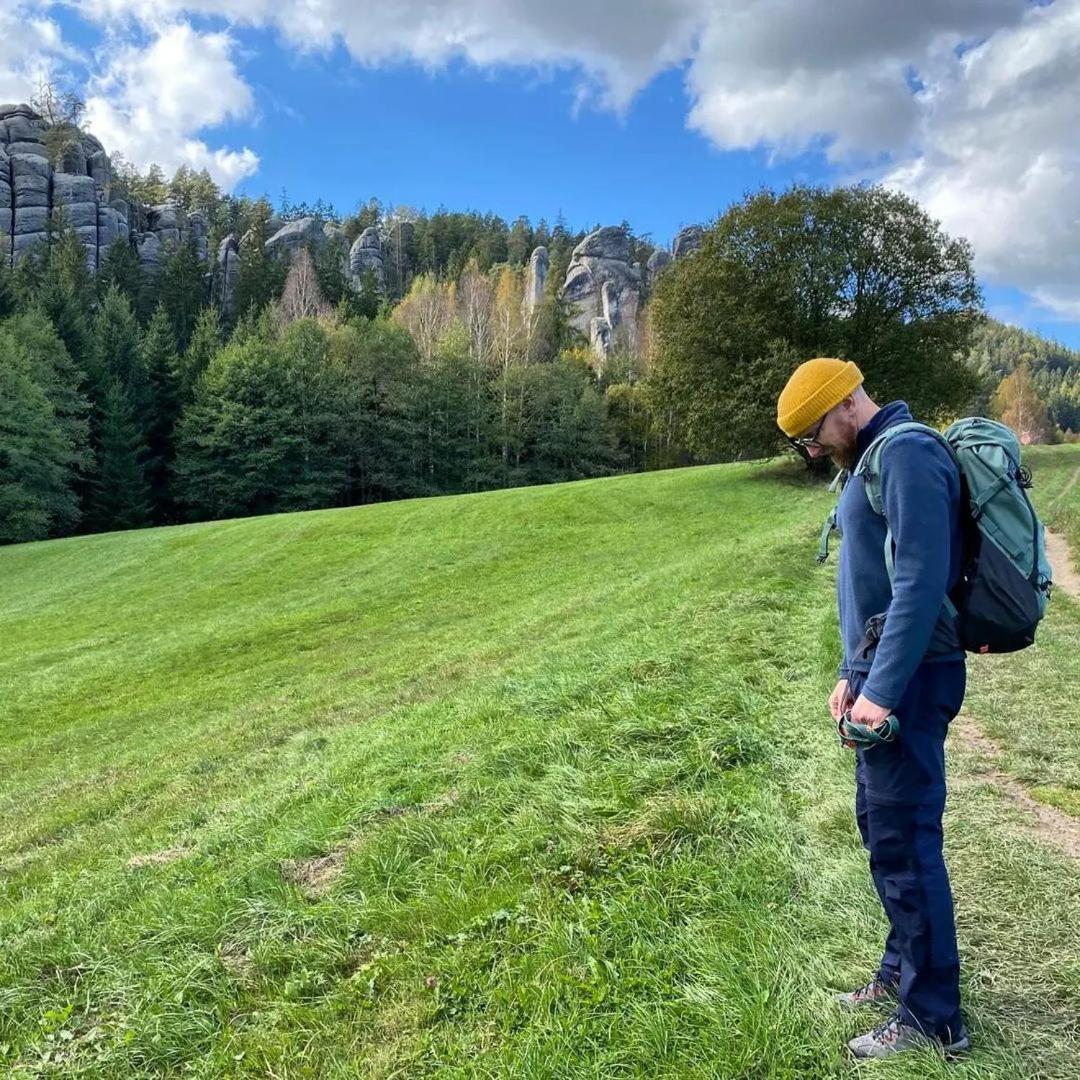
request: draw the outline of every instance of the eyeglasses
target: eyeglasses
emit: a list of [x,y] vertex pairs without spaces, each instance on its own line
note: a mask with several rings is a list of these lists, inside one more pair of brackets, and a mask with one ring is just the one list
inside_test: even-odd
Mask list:
[[828,413],[826,413],[821,419],[813,432],[809,435],[796,438],[788,436],[788,442],[797,449],[821,448],[821,444],[817,441]]

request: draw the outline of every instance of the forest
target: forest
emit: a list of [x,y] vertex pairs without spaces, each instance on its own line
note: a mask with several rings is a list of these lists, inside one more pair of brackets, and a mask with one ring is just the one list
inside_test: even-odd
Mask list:
[[[348,215],[328,205],[224,195],[207,174],[181,168],[171,179],[113,160],[112,194],[135,209],[166,204],[204,219],[211,254],[230,236],[240,238],[234,292],[222,305],[213,258],[204,259],[191,238],[166,247],[159,263],[148,269],[127,238],[114,241],[91,273],[83,248],[61,212],[52,214],[44,241],[0,268],[0,542],[15,542],[79,533],[542,483],[775,453],[778,445],[771,405],[787,371],[810,354],[855,358],[884,399],[904,395],[930,421],[975,411],[1004,418],[1029,442],[1072,440],[1080,428],[1080,354],[985,316],[968,245],[947,236],[910,199],[876,188],[795,188],[747,196],[706,229],[701,250],[672,264],[650,285],[632,322],[600,353],[571,323],[561,287],[576,248],[590,230],[470,211],[422,211],[364,200]],[[386,273],[349,279],[348,247],[369,228],[382,237]],[[326,242],[285,253],[267,247],[272,231],[307,218],[328,225]],[[530,255],[546,248],[549,270],[538,304],[523,302]],[[632,264],[642,266],[656,246],[623,223]]]

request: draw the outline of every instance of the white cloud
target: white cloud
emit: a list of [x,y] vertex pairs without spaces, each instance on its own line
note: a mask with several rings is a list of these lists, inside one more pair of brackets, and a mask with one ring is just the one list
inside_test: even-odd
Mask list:
[[103,72],[91,78],[86,101],[85,127],[96,135],[110,151],[117,151],[141,168],[157,162],[168,176],[183,163],[197,169],[206,168],[226,191],[258,168],[259,158],[251,149],[212,148],[197,135],[202,129],[249,116],[253,109],[252,91],[237,71],[232,58],[234,42],[226,32],[200,33],[183,22],[162,26],[148,45],[123,44],[110,46]]
[[0,102],[22,102],[34,95],[40,82],[52,77],[58,64],[72,55],[71,50],[63,42],[61,33],[56,23],[44,16],[37,5],[16,5],[10,9],[0,8]]
[[566,66],[580,69],[599,92],[604,104],[621,109],[661,69],[688,56],[703,0],[654,0],[621,6],[577,0],[418,0],[388,3],[383,0],[307,0],[287,6],[278,0],[72,0],[88,18],[99,20],[133,19],[147,24],[194,14],[222,17],[236,24],[275,27],[286,41],[305,50],[327,49],[341,41],[356,61],[372,65],[404,58],[435,67],[460,58],[476,65]]
[[951,230],[972,240],[979,270],[989,278],[1025,289],[1040,305],[1064,318],[1080,318],[1080,1],[1060,0],[1051,6],[1030,8],[1020,25],[1004,29],[935,72],[925,91],[919,151],[890,170],[885,180],[912,193]]
[[[1080,164],[1074,118],[1080,93],[1080,0],[1059,0],[1046,7],[1023,0],[628,0],[619,5],[578,0],[297,0],[70,0],[88,18],[106,25],[177,26],[196,13],[239,26],[268,26],[298,50],[320,50],[343,44],[358,63],[376,65],[404,58],[435,67],[459,58],[478,66],[512,65],[573,70],[581,96],[618,110],[667,66],[683,65],[690,106],[686,123],[722,149],[761,147],[780,156],[818,148],[850,176],[881,178],[914,194],[952,231],[972,239],[981,272],[996,282],[1017,285],[1059,315],[1080,318]],[[215,116],[215,101],[197,91],[183,118],[165,124],[168,140],[186,154],[220,156],[219,174],[241,176],[251,165],[252,152],[212,151],[194,135]],[[191,33],[189,61],[223,70],[236,99],[231,115],[245,115],[228,49],[206,49],[219,35]],[[95,109],[99,124],[122,133],[128,117],[140,118],[137,94],[111,91]],[[159,104],[156,98],[127,140],[147,153]]]
[[902,3],[861,0],[766,0],[753,4],[733,4],[705,21],[686,81],[693,100],[688,123],[724,148],[764,147],[780,153],[796,153],[820,144],[834,161],[854,156],[894,153],[907,147],[919,123],[919,109],[908,76],[927,57],[952,48],[955,43],[984,35],[1021,14],[1023,0],[906,0]]

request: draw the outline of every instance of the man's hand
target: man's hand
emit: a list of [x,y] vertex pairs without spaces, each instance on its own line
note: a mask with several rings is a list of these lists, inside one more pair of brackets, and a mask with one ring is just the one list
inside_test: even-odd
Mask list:
[[874,728],[883,723],[890,714],[892,710],[876,704],[861,694],[852,707],[849,719],[853,722],[861,724]]
[[848,679],[839,679],[828,701],[829,710],[834,720],[839,720],[842,713],[852,705],[850,694],[848,688]]

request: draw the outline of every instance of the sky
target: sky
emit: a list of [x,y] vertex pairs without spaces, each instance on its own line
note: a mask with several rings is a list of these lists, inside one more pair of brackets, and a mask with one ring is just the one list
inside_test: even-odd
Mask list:
[[709,222],[747,191],[790,184],[879,182],[911,194],[951,233],[971,240],[989,312],[1080,349],[1080,0],[741,0],[297,0],[0,0],[0,101],[25,101],[43,76],[77,91],[88,102],[84,126],[136,165],[207,167],[224,190],[300,201],[323,198],[344,213],[374,195],[385,204],[479,210],[552,222],[561,214],[574,229],[622,221],[664,246],[684,224]]

